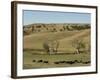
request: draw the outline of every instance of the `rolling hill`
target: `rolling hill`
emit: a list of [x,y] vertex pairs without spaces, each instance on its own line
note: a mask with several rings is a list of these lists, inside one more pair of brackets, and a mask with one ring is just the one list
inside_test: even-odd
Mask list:
[[86,44],[89,44],[90,42],[90,29],[85,29],[87,30],[75,31],[70,31],[56,32],[52,33],[52,32],[39,33],[35,33],[25,36],[24,37],[24,49],[43,49],[43,43],[48,40],[58,40],[60,44],[59,47],[58,51],[59,50],[63,50],[67,51],[68,49],[68,51],[74,49],[72,46],[72,42],[77,39],[83,40]]

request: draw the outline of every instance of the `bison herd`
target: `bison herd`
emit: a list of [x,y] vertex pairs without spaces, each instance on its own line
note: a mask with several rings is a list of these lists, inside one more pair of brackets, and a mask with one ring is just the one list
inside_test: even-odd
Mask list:
[[[64,61],[58,61],[52,62],[54,64],[70,64],[71,65],[77,63],[88,64],[92,62],[88,61],[83,61],[81,60],[77,61],[79,60],[68,61],[62,60]],[[32,60],[33,63],[39,63],[50,64],[51,62],[50,62],[46,60]]]

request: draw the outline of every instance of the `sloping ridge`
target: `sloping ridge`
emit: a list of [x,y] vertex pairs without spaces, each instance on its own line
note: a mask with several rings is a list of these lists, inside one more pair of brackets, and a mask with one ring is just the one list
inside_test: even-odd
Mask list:
[[59,41],[63,41],[68,40],[66,41],[70,40],[74,40],[76,38],[86,35],[88,36],[89,34],[89,30],[85,30],[79,33],[74,35],[67,38],[62,39]]
[[64,44],[64,42],[68,42],[72,40],[74,40],[80,37],[84,38],[83,37],[83,36],[88,38],[89,37],[90,29],[86,30],[78,31],[71,31],[67,32],[66,30],[66,32],[52,33],[44,33],[32,34],[24,37],[24,48],[35,48],[37,45],[37,49],[38,48],[42,47],[43,42],[48,39],[54,39],[55,41],[55,39],[60,41],[60,42]]

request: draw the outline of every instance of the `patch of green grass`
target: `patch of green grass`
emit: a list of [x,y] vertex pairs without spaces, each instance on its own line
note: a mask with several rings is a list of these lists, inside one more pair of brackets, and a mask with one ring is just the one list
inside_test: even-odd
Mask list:
[[[55,54],[49,55],[51,54],[37,54],[24,52],[24,61],[23,68],[25,69],[40,68],[45,68],[60,67],[67,67],[82,66],[87,66],[85,65],[89,66],[91,64],[86,64],[78,63],[70,65],[71,64],[54,64],[54,62],[61,61],[72,61],[76,60],[86,62],[86,61],[90,61],[90,54],[80,53],[82,54]],[[39,63],[38,61],[41,60],[50,62],[48,63],[41,63],[43,62]],[[31,62],[34,60],[35,60],[35,62]]]

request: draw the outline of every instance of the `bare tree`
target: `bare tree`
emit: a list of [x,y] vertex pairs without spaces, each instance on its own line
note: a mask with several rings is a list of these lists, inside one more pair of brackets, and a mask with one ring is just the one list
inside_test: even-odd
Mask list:
[[[84,42],[83,41],[78,39],[79,40],[74,40],[72,44],[72,46],[77,50],[74,52],[80,54],[82,49],[86,49],[85,48],[86,46]],[[83,51],[84,51],[85,50],[83,50]]]
[[49,50],[49,46],[47,41],[43,43],[43,48],[45,49],[46,53],[47,53],[51,52]]
[[56,54],[58,52],[59,42],[60,41],[54,40],[47,40],[49,41],[45,41],[43,44],[43,46],[46,52],[50,54]]

